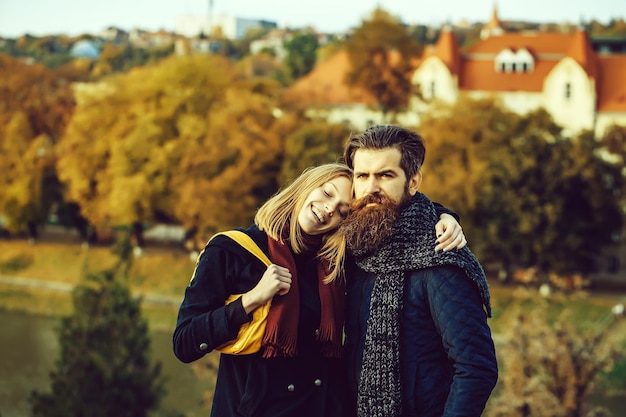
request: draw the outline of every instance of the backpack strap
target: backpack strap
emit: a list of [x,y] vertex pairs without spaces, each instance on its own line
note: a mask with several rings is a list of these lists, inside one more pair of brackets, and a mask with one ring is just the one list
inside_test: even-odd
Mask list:
[[211,239],[219,235],[224,235],[230,238],[239,244],[259,259],[264,265],[268,266],[272,263],[267,256],[249,236],[243,232],[236,230],[227,230],[229,231],[220,232],[213,235]]
[[[240,245],[260,260],[265,266],[269,266],[271,263],[270,259],[267,256],[249,236],[243,232],[236,230],[229,230],[227,231],[219,232],[212,236],[209,241],[219,235],[224,235],[228,237]],[[204,251],[204,248],[200,253],[197,258],[195,267],[191,277],[190,281],[192,281],[197,269],[201,256]]]

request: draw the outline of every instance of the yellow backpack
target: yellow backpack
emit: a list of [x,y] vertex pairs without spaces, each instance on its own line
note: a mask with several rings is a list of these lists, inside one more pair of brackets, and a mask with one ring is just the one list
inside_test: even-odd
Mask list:
[[[252,313],[253,317],[251,321],[242,325],[238,333],[237,338],[220,346],[215,349],[225,354],[239,355],[243,355],[255,353],[259,351],[261,346],[261,342],[264,334],[268,315],[271,304],[271,298],[263,305],[259,307]],[[241,231],[235,230],[230,230],[215,234],[211,239],[219,235],[224,235],[232,239],[255,256],[268,267],[272,263],[266,255],[250,237]],[[242,296],[242,294],[233,294],[227,298],[226,303],[227,305]]]

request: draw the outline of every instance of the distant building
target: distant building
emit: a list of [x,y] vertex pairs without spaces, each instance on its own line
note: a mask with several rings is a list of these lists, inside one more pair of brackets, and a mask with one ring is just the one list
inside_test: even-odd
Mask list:
[[[582,28],[570,33],[540,32],[524,32],[510,33],[503,31],[495,10],[484,38],[465,50],[460,48],[451,29],[443,28],[436,44],[425,52],[421,60],[417,61],[410,81],[421,90],[422,101],[415,96],[408,110],[398,116],[399,122],[414,126],[419,125],[420,115],[428,111],[435,102],[455,103],[461,96],[476,98],[496,97],[510,110],[522,115],[542,107],[570,134],[586,129],[592,130],[600,137],[611,124],[626,126],[626,54],[609,53],[606,47],[601,54],[595,51],[587,34]],[[351,69],[347,54],[343,51],[314,67],[312,72],[295,83],[286,94],[287,99],[309,109],[309,114],[335,122],[343,121],[358,129],[364,128],[369,124],[383,121],[375,99],[362,91],[345,86],[345,74]]]
[[250,44],[250,52],[253,54],[257,54],[265,50],[269,50],[273,52],[274,56],[280,60],[284,60],[288,54],[283,44],[291,38],[291,34],[284,30],[274,29],[261,39],[254,40]]
[[591,129],[600,137],[607,127],[613,124],[626,126],[626,54],[596,54],[586,32],[582,28],[570,33],[545,33],[539,32],[505,33],[488,37],[465,50],[459,48],[451,31],[443,30],[435,46],[419,65],[412,76],[412,83],[420,87],[426,102],[419,103],[415,101],[414,109],[420,112],[427,111],[430,102],[439,101],[454,103],[462,94],[473,98],[496,97],[510,110],[522,114],[541,108],[549,112],[555,121],[570,133]]
[[498,15],[496,6],[494,6],[492,16],[490,20],[482,29],[480,35],[481,39],[485,39],[492,36],[498,36],[504,34],[504,29]]
[[187,16],[182,16],[177,19],[176,26],[176,33],[189,37],[194,37],[202,35],[211,36],[217,29],[225,37],[231,39],[243,39],[249,30],[254,28],[269,29],[277,28],[277,24],[274,22],[256,19],[247,19],[228,16],[202,16],[191,15]]
[[165,30],[161,30],[154,32],[138,29],[134,29],[129,32],[128,39],[133,46],[140,48],[156,48],[165,47],[173,44],[175,40],[176,36],[172,33]]
[[129,33],[119,28],[113,27],[109,27],[99,32],[99,37],[103,39],[114,43],[118,43],[123,42],[128,40]]
[[70,50],[70,56],[81,58],[98,59],[100,51],[98,46],[95,42],[85,39],[83,39],[73,44]]
[[597,37],[591,38],[592,49],[596,52],[601,55],[620,54],[626,54],[626,36],[608,36],[606,37]]

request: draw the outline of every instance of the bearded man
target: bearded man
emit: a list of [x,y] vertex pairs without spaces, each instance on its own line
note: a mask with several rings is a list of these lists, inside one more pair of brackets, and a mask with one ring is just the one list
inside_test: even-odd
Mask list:
[[344,237],[351,259],[346,268],[348,303],[346,326],[346,349],[349,372],[349,387],[355,407],[354,414],[360,417],[479,417],[497,381],[498,372],[494,346],[487,318],[491,316],[490,296],[483,268],[468,248],[435,251],[432,246],[436,240],[434,233],[437,216],[434,204],[418,190],[422,180],[421,168],[425,154],[424,140],[416,133],[398,126],[378,125],[352,136],[344,152],[345,163],[353,169],[355,198],[352,212],[340,227],[340,234]]

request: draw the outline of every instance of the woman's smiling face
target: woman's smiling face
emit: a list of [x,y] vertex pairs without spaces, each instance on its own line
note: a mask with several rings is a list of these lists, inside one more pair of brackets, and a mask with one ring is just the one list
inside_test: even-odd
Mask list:
[[350,203],[352,198],[352,180],[344,176],[338,176],[328,181],[312,191],[307,198],[303,206],[298,215],[297,221],[303,232],[310,235],[318,235],[326,233],[336,229],[341,221],[346,217],[349,212]]

